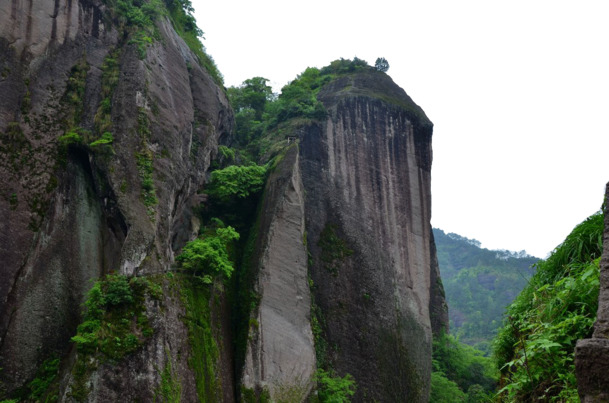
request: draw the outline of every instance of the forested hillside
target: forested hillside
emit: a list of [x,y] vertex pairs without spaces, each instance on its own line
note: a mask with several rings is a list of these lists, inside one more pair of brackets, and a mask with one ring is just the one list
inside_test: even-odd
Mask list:
[[489,250],[481,247],[479,241],[433,228],[437,251],[437,255],[448,304],[451,334],[458,337],[460,341],[474,346],[486,353],[490,353],[490,343],[502,321],[504,310],[525,286],[534,272],[533,266],[539,259],[528,255],[524,251],[516,252]]

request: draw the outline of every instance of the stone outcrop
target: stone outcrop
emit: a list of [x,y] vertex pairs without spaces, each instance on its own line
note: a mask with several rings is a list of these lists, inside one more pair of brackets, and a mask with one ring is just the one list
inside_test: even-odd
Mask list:
[[304,206],[305,193],[300,176],[298,147],[294,145],[289,148],[268,179],[261,211],[259,233],[257,279],[253,290],[260,295],[259,305],[251,320],[242,384],[246,388],[254,390],[267,390],[273,401],[304,401],[314,386],[313,378],[316,367],[314,344],[310,321],[311,302],[308,277]]
[[[70,348],[70,337],[75,334],[84,297],[96,278],[113,271],[132,276],[167,271],[174,258],[174,251],[198,233],[198,225],[191,208],[199,204],[198,190],[203,185],[209,163],[217,151],[217,143],[231,134],[233,118],[225,93],[202,67],[184,41],[178,36],[167,17],[160,16],[156,23],[159,39],[143,46],[132,41],[126,29],[100,0],[2,1],[0,7],[0,223],[0,376],[3,388],[9,392],[32,378],[41,362],[51,356],[64,356]],[[179,333],[159,323],[160,338],[168,345],[180,346]],[[113,136],[111,145],[89,145],[102,136],[98,128],[104,118],[109,122],[105,129]],[[139,370],[150,375],[151,384],[159,381],[156,369],[144,366]],[[74,132],[82,138],[68,145],[61,139]],[[179,315],[177,308],[165,311]]]
[[609,216],[606,203],[609,198],[609,182],[606,187],[604,211],[605,216],[604,220],[605,226],[603,237],[603,252],[600,264],[600,281],[599,304],[592,339],[578,340],[575,351],[575,360],[578,391],[581,401],[585,403],[600,402],[609,402]]
[[301,139],[301,171],[307,196],[305,205],[309,249],[313,259],[312,273],[315,301],[320,309],[328,351],[325,358],[340,375],[351,373],[358,384],[357,401],[369,400],[422,402],[428,400],[432,333],[430,316],[432,255],[430,245],[431,194],[430,187],[432,125],[423,112],[388,76],[377,72],[367,72],[339,78],[324,87],[318,96],[330,114],[327,121],[319,127],[312,127]]
[[[447,330],[447,313],[430,226],[430,182],[432,125],[420,108],[386,74],[369,71],[340,77],[323,87],[318,97],[328,111],[327,121],[307,124],[294,130],[291,137],[298,139],[298,159],[285,157],[268,186],[261,220],[270,220],[269,213],[278,223],[268,231],[269,241],[258,249],[264,251],[257,284],[261,300],[255,327],[250,329],[250,344],[242,382],[248,387],[276,391],[278,386],[268,381],[282,377],[267,374],[282,373],[291,379],[282,386],[293,385],[294,376],[301,376],[303,386],[308,380],[309,373],[301,371],[315,359],[322,368],[332,368],[338,376],[352,375],[357,383],[356,401],[399,401],[426,402],[429,397],[432,331]],[[298,304],[301,298],[308,300],[301,221],[304,213],[314,311],[311,326],[315,335],[316,353],[310,348],[308,323],[301,322],[308,316],[308,309]],[[297,341],[300,356],[298,365],[283,360],[295,354],[291,343],[275,344],[276,336]],[[271,211],[266,204],[268,198],[276,198],[275,204],[290,207]],[[279,233],[280,227],[291,228],[291,235]],[[291,211],[294,218],[286,222],[281,218]],[[269,264],[273,256],[284,257],[273,265]],[[275,182],[282,183],[285,190],[277,192]],[[271,240],[279,236],[283,242],[274,244]]]

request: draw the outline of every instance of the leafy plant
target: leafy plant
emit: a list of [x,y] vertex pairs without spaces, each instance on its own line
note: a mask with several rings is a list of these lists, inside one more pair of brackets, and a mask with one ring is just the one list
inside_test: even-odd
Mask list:
[[484,401],[495,391],[498,375],[491,359],[483,356],[482,352],[460,342],[450,334],[443,333],[433,339],[433,349],[432,395],[439,400],[431,399],[435,402],[462,401],[472,388],[472,396],[477,390],[484,396],[483,400],[471,400],[475,401]]
[[104,132],[101,138],[98,139],[90,143],[89,146],[94,147],[98,146],[109,145],[113,143],[114,139],[112,133],[108,132]]
[[148,320],[144,312],[143,301],[144,296],[151,288],[146,280],[135,278],[130,279],[121,275],[108,275],[103,279],[96,281],[88,294],[85,303],[86,310],[84,316],[84,321],[78,326],[77,333],[72,339],[81,354],[86,355],[98,355],[108,359],[117,360],[139,348],[145,338],[151,335],[152,330],[148,326]]
[[328,372],[322,369],[318,369],[316,373],[316,379],[318,383],[318,397],[320,402],[325,403],[340,403],[349,402],[351,397],[354,395],[357,387],[353,377],[349,374],[347,374],[343,377],[338,376],[332,372]]
[[212,172],[211,181],[206,191],[210,197],[218,199],[221,201],[227,201],[233,197],[240,198],[245,198],[252,194],[259,192],[264,185],[266,177],[267,167],[258,165],[241,166],[237,165],[233,165],[226,168]]
[[338,228],[335,224],[328,223],[321,232],[319,241],[317,242],[321,249],[321,259],[326,269],[336,276],[341,263],[344,259],[353,254],[353,250],[349,248],[345,240],[339,237],[337,233]]
[[577,400],[576,382],[574,372],[574,348],[577,340],[591,335],[598,305],[599,279],[599,262],[602,251],[603,214],[599,213],[592,216],[577,226],[561,245],[556,248],[548,259],[537,264],[537,271],[527,286],[508,309],[506,322],[495,340],[494,351],[498,367],[501,371],[503,387],[500,392],[500,396],[511,401],[529,401],[533,400],[556,401],[568,401]]
[[227,249],[232,241],[239,239],[239,234],[230,226],[226,227],[218,220],[218,226],[212,233],[211,231],[199,238],[187,243],[180,254],[176,259],[182,268],[201,278],[205,284],[211,284],[215,276],[219,276],[229,279],[234,271],[233,263],[230,260]]

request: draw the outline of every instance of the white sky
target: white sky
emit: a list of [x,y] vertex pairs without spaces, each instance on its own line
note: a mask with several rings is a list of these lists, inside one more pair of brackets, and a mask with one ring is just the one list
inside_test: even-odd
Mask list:
[[527,252],[544,258],[575,226],[600,208],[609,174],[609,1],[483,0],[357,1],[334,0],[297,2],[273,0],[192,0],[198,25],[205,33],[204,44],[224,76],[227,88],[255,76],[268,77],[276,92],[308,67],[323,67],[335,59],[359,57],[372,64],[381,55],[390,62],[389,75],[419,104],[434,123],[432,185],[432,226],[481,241],[483,247]]

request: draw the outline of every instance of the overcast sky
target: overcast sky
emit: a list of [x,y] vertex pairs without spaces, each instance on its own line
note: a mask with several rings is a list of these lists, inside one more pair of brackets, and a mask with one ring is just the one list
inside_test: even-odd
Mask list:
[[226,87],[241,84],[245,79],[257,76],[268,78],[276,91],[308,67],[323,67],[335,59],[359,57],[372,64],[381,55],[390,63],[389,75],[420,105],[434,124],[432,184],[432,226],[481,241],[484,248],[524,251],[543,258],[561,242],[576,224],[600,209],[609,172],[609,1],[482,0],[478,1],[309,0],[305,2],[274,1],[192,0],[198,25],[205,33],[204,44],[223,74]]

